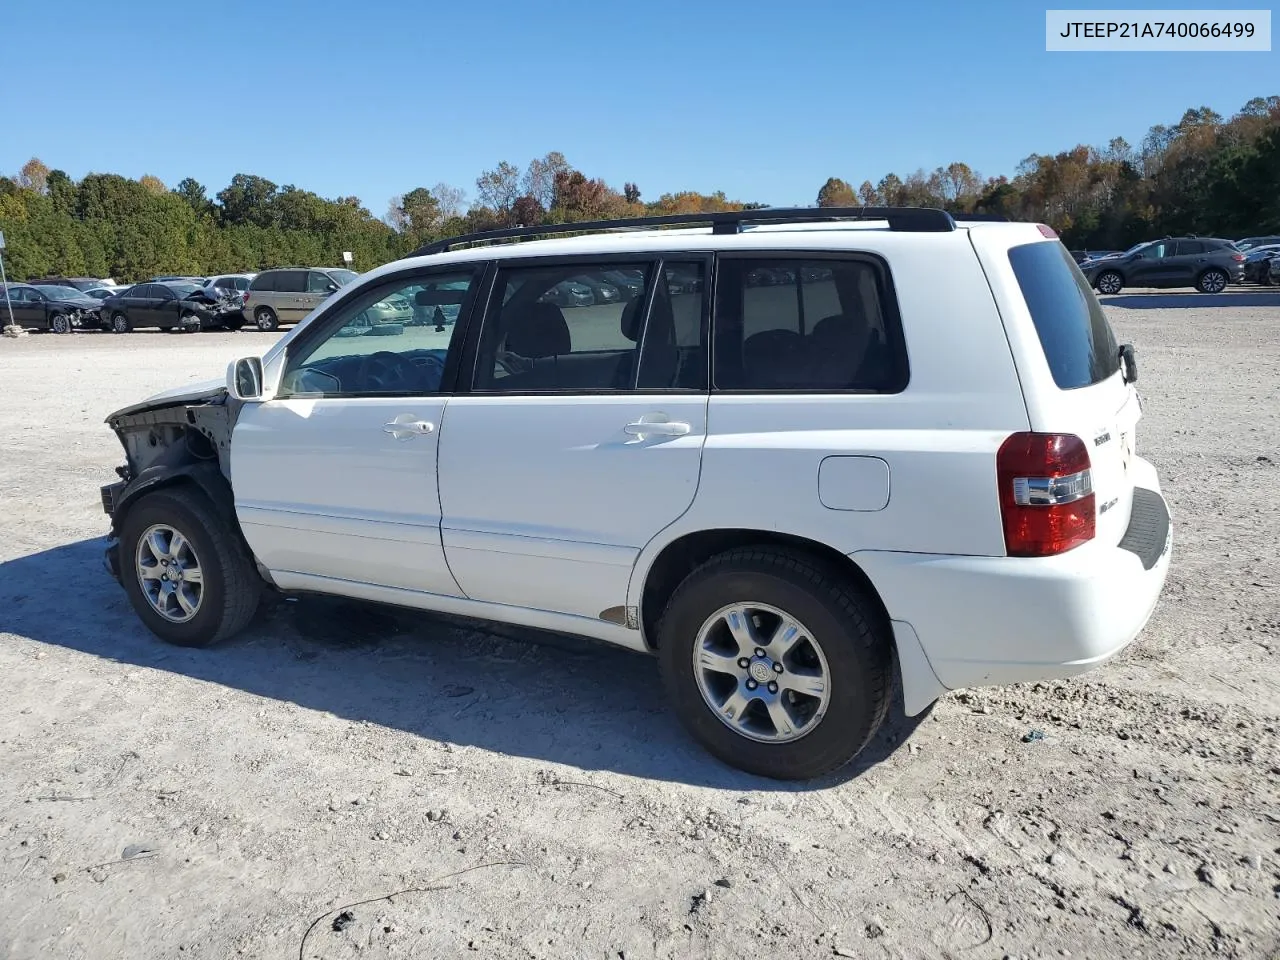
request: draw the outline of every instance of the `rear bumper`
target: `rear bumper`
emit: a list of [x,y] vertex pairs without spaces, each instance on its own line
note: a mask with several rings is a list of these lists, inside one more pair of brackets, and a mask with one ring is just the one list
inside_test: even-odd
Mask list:
[[1085,672],[1120,652],[1137,637],[1151,616],[1166,579],[1171,557],[1172,528],[1154,471],[1145,461],[1134,459],[1142,487],[1136,488],[1133,515],[1124,539],[1113,547],[1094,542],[1052,558],[969,557],[865,551],[851,555],[878,589],[892,619],[910,624],[938,682],[946,689],[1057,678]]

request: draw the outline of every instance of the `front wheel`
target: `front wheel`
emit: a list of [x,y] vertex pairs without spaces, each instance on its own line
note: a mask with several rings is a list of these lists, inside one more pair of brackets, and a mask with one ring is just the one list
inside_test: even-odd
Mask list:
[[261,585],[247,552],[204,495],[192,488],[172,487],[146,495],[130,508],[121,525],[119,544],[121,580],[135,611],[151,631],[171,644],[202,648],[236,634],[250,622],[260,599]]
[[254,314],[255,324],[260,331],[269,332],[276,330],[278,326],[278,319],[274,311],[267,307],[258,307]]
[[1117,271],[1106,271],[1097,277],[1095,283],[1097,290],[1105,295],[1114,295],[1119,293],[1124,284],[1123,277]]
[[126,315],[122,313],[114,313],[110,320],[110,328],[111,332],[119,334],[129,332],[132,328],[130,323]]
[[1228,277],[1224,271],[1217,269],[1210,269],[1201,275],[1196,285],[1198,290],[1203,293],[1213,294],[1220,293],[1225,289],[1228,283]]
[[694,738],[719,759],[746,772],[778,779],[809,779],[843,766],[861,751],[882,723],[888,709],[892,671],[888,627],[875,604],[836,572],[803,554],[763,547],[737,549],[715,557],[689,575],[672,596],[657,631],[664,686],[677,714]]
[[50,318],[50,328],[53,333],[58,334],[69,334],[72,330],[72,324],[70,318],[64,314],[57,314]]

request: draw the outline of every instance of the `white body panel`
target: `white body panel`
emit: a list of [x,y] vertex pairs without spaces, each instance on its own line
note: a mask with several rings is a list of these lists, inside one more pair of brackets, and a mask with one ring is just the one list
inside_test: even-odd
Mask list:
[[[698,487],[700,454],[706,435],[706,396],[632,394],[617,396],[460,396],[449,401],[440,447],[440,483],[444,542],[450,566],[467,597],[590,618],[625,605],[628,581],[640,549],[688,508]],[[628,424],[655,417],[688,425],[684,436],[635,436],[624,431]]]
[[[444,398],[286,399],[247,404],[242,410],[232,437],[231,469],[236,511],[247,541],[258,559],[277,580],[288,574],[304,574],[443,595],[460,595],[442,552],[436,469],[437,442]],[[384,428],[399,417],[433,424],[433,431],[399,440]]]

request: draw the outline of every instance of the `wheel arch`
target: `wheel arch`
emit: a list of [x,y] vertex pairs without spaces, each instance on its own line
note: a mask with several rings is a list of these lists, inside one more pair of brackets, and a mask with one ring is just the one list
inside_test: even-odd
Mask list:
[[749,546],[764,546],[804,554],[854,583],[873,605],[885,628],[890,630],[890,618],[879,592],[858,564],[847,555],[824,543],[798,535],[746,527],[733,527],[689,532],[675,538],[661,546],[647,565],[637,567],[632,587],[638,621],[645,647],[651,651],[656,649],[657,623],[669,598],[681,581],[697,567],[715,555],[734,549]]
[[671,594],[688,573],[716,554],[746,546],[765,546],[805,555],[854,584],[870,605],[892,656],[894,673],[901,686],[906,714],[912,717],[921,713],[948,690],[935,674],[920,641],[911,625],[894,621],[873,581],[852,557],[822,542],[798,535],[747,527],[736,527],[696,531],[683,534],[660,546],[646,565],[643,553],[633,577],[629,601],[635,609],[635,625],[640,630],[644,648],[656,652],[657,623]]
[[119,536],[122,523],[132,507],[146,495],[160,490],[182,487],[197,489],[208,498],[220,520],[225,522],[233,537],[237,539],[255,565],[259,574],[265,582],[274,586],[244,536],[235,511],[233,491],[230,484],[215,462],[192,459],[180,459],[155,463],[142,471],[126,485],[114,502],[111,518],[113,536]]

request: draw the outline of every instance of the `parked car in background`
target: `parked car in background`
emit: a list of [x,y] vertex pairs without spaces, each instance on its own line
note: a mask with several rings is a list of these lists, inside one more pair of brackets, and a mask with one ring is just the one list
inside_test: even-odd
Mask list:
[[1270,268],[1271,262],[1275,257],[1280,256],[1280,240],[1276,244],[1252,247],[1245,254],[1243,277],[1243,282],[1270,285]]
[[1247,252],[1261,246],[1280,245],[1280,235],[1250,237],[1235,242],[1236,248],[1242,252]]
[[1088,261],[1078,266],[1092,285],[1102,294],[1113,295],[1125,287],[1174,288],[1191,286],[1203,293],[1220,293],[1231,283],[1241,283],[1245,256],[1237,250],[1231,241],[1217,238],[1181,237],[1141,243],[1117,256]]
[[128,287],[112,284],[110,285],[103,285],[87,289],[82,292],[86,295],[100,302],[108,297],[123,291]]
[[35,286],[55,286],[74,289],[83,292],[89,289],[109,284],[109,281],[100,278],[78,277],[45,277],[29,279],[28,283]]
[[204,285],[242,294],[248,291],[252,280],[258,275],[255,273],[243,273],[239,274],[227,274],[211,276],[206,280]]
[[1269,275],[1269,285],[1280,285],[1280,257],[1275,257],[1270,260]]
[[162,329],[192,332],[208,327],[225,326],[234,322],[228,315],[238,311],[239,305],[234,298],[216,299],[207,294],[201,286],[193,282],[174,281],[167,283],[148,282],[135,285],[102,301],[101,311],[104,327],[115,333],[124,333],[139,328],[155,327]]
[[539,302],[563,307],[590,306],[596,302],[595,297],[590,287],[570,279],[556,284],[541,295]]
[[3,302],[5,292],[12,311],[14,323],[23,328],[65,334],[75,329],[98,328],[99,322],[100,302],[88,296],[76,288],[43,284],[12,284],[0,289],[0,314],[7,325],[9,320],[8,311]]
[[256,275],[250,283],[244,299],[243,308],[245,317],[262,331],[271,331],[286,323],[296,323],[321,304],[330,295],[357,278],[358,274],[346,268],[316,268],[293,267],[265,270]]
[[206,282],[205,278],[197,276],[173,275],[151,277],[149,282],[167,283],[172,282],[190,282],[202,285]]

